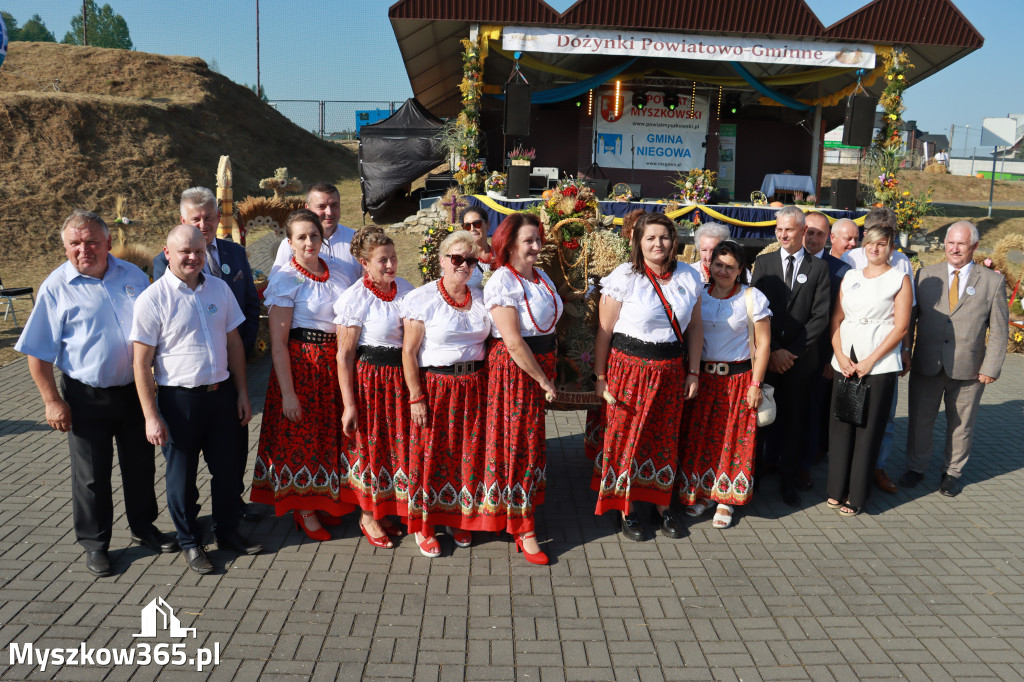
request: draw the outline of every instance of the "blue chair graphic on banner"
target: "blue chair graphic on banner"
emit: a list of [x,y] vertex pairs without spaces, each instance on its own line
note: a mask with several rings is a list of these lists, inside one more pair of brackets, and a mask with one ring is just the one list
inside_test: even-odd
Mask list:
[[598,133],[599,148],[601,153],[621,154],[623,138],[622,134],[612,133]]

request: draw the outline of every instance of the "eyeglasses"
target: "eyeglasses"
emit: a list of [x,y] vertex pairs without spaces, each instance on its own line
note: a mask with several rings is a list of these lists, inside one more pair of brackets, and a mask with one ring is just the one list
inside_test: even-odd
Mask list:
[[463,223],[463,227],[467,230],[471,228],[479,228],[484,224],[484,220],[479,219],[471,221],[467,221]]
[[480,260],[474,257],[464,256],[460,254],[446,254],[454,267],[460,267],[465,263],[471,268],[476,266]]

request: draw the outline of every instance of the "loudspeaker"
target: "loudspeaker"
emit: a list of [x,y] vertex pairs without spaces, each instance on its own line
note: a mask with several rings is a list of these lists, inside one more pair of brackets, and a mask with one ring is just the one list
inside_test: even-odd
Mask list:
[[641,200],[643,195],[642,190],[642,185],[640,184],[627,183],[630,190],[632,196],[631,201]]
[[853,179],[833,179],[831,182],[831,207],[837,209],[851,211],[856,210],[857,190],[857,180]]
[[520,82],[511,82],[506,85],[505,92],[505,102],[503,131],[505,135],[514,136],[526,136],[530,134],[530,107],[531,87],[528,83]]
[[875,110],[877,106],[877,98],[863,95],[855,95],[848,98],[846,115],[845,117],[842,144],[851,146],[864,147],[871,145],[875,118]]
[[513,165],[508,168],[508,182],[506,192],[506,198],[524,198],[529,196],[530,179],[531,167]]
[[609,180],[605,179],[585,179],[584,184],[594,192],[595,196],[600,202],[607,198],[609,190]]

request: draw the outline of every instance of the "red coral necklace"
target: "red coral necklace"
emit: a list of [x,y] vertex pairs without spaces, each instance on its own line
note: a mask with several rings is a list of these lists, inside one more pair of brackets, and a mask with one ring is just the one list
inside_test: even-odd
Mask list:
[[390,302],[393,301],[397,293],[397,284],[392,280],[390,291],[386,293],[382,291],[374,284],[369,275],[365,275],[363,279],[364,286],[374,295],[378,298],[386,302]]
[[550,326],[546,328],[541,328],[538,324],[532,313],[525,284],[521,275],[510,263],[505,265],[513,274],[522,286],[524,293],[524,299],[529,317],[535,329],[542,334],[550,333],[554,328],[558,318],[558,310],[557,297],[552,289],[542,277],[534,270],[533,284],[541,283],[552,297],[554,308],[553,320]]
[[291,258],[291,265],[303,276],[315,282],[323,283],[329,279],[330,274],[327,266],[323,259],[318,258],[318,262],[323,269],[323,274],[318,276],[307,270],[299,264],[294,256]]
[[468,286],[467,288],[466,298],[461,302],[456,301],[448,292],[443,284],[443,278],[437,279],[437,286],[443,300],[453,308],[460,309],[470,305],[472,298],[472,293]]

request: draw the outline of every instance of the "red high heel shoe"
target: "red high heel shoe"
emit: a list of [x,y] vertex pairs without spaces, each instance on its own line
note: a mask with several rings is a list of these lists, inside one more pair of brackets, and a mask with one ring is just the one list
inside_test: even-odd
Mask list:
[[473,539],[471,531],[455,528],[449,526],[445,528],[452,537],[456,545],[461,548],[466,548],[472,546]]
[[399,526],[394,524],[387,519],[379,519],[378,523],[389,537],[402,537],[405,535],[405,531]]
[[517,552],[523,553],[525,559],[532,564],[539,565],[547,565],[549,562],[549,558],[542,550],[535,553],[531,553],[526,550],[524,546],[524,538],[533,537],[537,536],[533,531],[514,536]]
[[389,549],[394,548],[387,534],[379,537],[375,537],[371,536],[360,520],[359,523],[359,528],[370,544],[375,547]]
[[305,520],[311,516],[315,516],[316,512],[310,512],[306,513],[296,510],[293,514],[294,523],[297,530],[302,530],[306,536],[313,540],[321,542],[332,539],[330,534],[325,528],[313,529],[307,528]]

